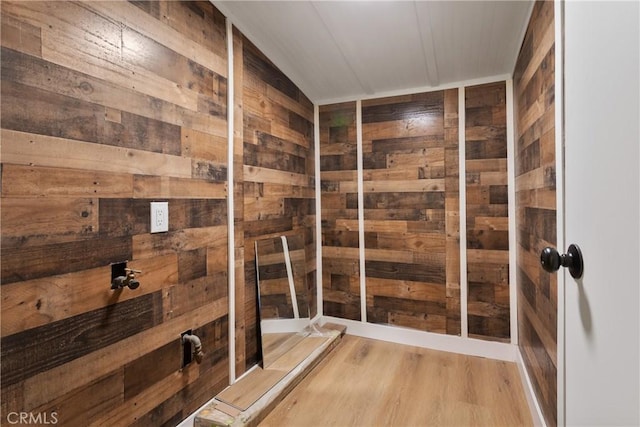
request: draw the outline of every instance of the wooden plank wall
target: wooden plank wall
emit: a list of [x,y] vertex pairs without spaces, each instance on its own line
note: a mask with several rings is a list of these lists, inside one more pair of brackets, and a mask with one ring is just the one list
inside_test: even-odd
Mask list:
[[[1,97],[2,121],[2,239],[1,296],[2,420],[10,412],[57,413],[58,423],[66,426],[107,425],[175,425],[228,384],[227,219],[227,111],[226,31],[223,16],[208,2],[1,2],[2,45]],[[190,328],[201,337],[205,354],[203,362],[181,369],[180,333]],[[140,289],[110,291],[111,262],[126,261],[139,271]],[[149,201],[169,201],[169,232],[150,235]]]
[[[458,90],[449,90],[362,101],[363,158],[363,182],[367,321],[456,335],[461,333],[460,314]],[[500,82],[465,88],[465,113],[467,224],[468,317],[470,336],[505,341],[510,339],[508,240],[508,217],[506,141],[506,82]],[[321,150],[324,314],[359,320],[359,303],[357,165],[355,126],[355,103],[321,106]]]
[[324,315],[354,320],[361,320],[358,215],[356,110],[356,102],[321,106],[319,114],[321,178],[321,194],[323,293],[323,311]]
[[553,427],[557,424],[557,275],[546,273],[539,265],[539,254],[545,246],[556,247],[556,223],[555,118],[555,68],[554,7],[553,2],[540,1],[535,4],[523,44],[518,59],[514,75],[515,98],[517,102],[516,114],[517,136],[515,156],[516,174],[517,279],[518,293],[519,346],[547,424]]
[[[433,332],[460,334],[459,309],[459,284],[456,280],[455,271],[459,271],[455,224],[451,222],[447,224],[447,213],[454,221],[459,205],[452,200],[458,198],[457,173],[457,89],[364,101],[362,111],[364,194],[365,265],[367,298],[367,318],[369,322],[390,324]],[[450,225],[450,253],[455,259],[447,264],[447,225]],[[452,280],[448,287],[447,280],[448,271]],[[447,176],[451,178],[447,189]],[[447,143],[450,149],[446,156]],[[448,116],[445,121],[445,108]]]
[[506,82],[499,82],[465,88],[465,145],[467,242],[468,322],[469,336],[494,340],[510,341],[509,257],[506,114]]
[[[315,244],[315,159],[313,117],[313,103],[247,39],[242,38],[242,48],[237,51],[242,54],[242,94],[243,128],[242,199],[244,203],[241,223],[236,222],[236,230],[241,229],[244,236],[244,258],[238,261],[244,265],[244,309],[236,314],[243,317],[236,325],[241,325],[244,331],[244,368],[239,361],[238,374],[242,372],[258,362],[256,305],[255,240],[280,236],[301,236],[304,240],[306,251],[308,295],[315,295],[315,273],[316,269]],[[310,308],[312,318],[316,313],[315,297]]]

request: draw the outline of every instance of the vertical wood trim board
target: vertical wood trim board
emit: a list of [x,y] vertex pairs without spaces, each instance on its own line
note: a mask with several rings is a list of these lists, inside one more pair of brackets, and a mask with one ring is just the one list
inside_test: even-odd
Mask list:
[[[56,413],[59,425],[175,425],[229,384],[229,298],[228,279],[229,195],[228,124],[229,92],[226,19],[208,2],[1,2],[2,50],[1,78],[2,142],[1,188],[2,256],[1,356],[2,360],[1,416],[11,412]],[[140,288],[111,291],[111,263],[125,261],[138,272]],[[205,355],[201,364],[193,363],[182,369],[181,332],[190,329],[201,338]],[[150,201],[169,202],[169,231],[150,234]]]
[[558,242],[556,165],[561,166],[555,152],[562,144],[556,140],[556,73],[556,56],[554,2],[535,2],[529,24],[514,71],[514,86],[517,105],[515,113],[517,136],[515,148],[518,306],[519,348],[546,422],[550,426],[557,426],[558,332],[558,305],[559,299],[557,275],[546,273],[539,265],[539,254],[546,245],[556,247]]
[[[230,385],[234,383],[236,378],[235,347],[235,305],[236,301],[235,292],[235,226],[234,191],[228,191],[227,215],[228,223],[228,269],[229,273],[228,284],[229,306],[229,379]],[[227,188],[234,189],[234,144],[235,140],[234,129],[235,125],[234,116],[235,109],[234,98],[235,94],[234,89],[234,53],[233,46],[234,42],[233,31],[233,26],[230,20],[226,19],[227,54],[228,74],[227,118],[228,142],[227,156],[228,172],[228,181]]]
[[357,151],[357,183],[358,205],[358,238],[359,260],[360,279],[359,283],[360,287],[360,308],[361,312],[360,317],[362,322],[367,322],[367,306],[366,301],[367,295],[366,291],[365,248],[364,219],[363,176],[363,146],[362,123],[362,104],[361,100],[356,100],[356,129]]
[[245,317],[245,295],[246,295],[244,261],[244,225],[243,221],[244,215],[244,175],[243,170],[244,162],[243,158],[244,124],[244,98],[243,81],[244,71],[243,48],[243,36],[236,28],[232,26],[233,40],[234,117],[233,165],[234,173],[232,193],[234,198],[233,210],[234,244],[234,257],[235,261],[233,265],[235,278],[234,295],[235,318],[234,325],[235,332],[234,359],[236,380],[245,370],[246,351]]
[[321,187],[320,136],[320,110],[318,105],[314,104],[314,123],[315,171],[315,199],[316,219],[315,223],[316,255],[317,264],[316,277],[316,296],[317,312],[316,317],[320,317],[324,314],[323,297],[323,266],[322,261],[323,257],[322,250],[322,222]]
[[466,162],[465,125],[466,121],[465,110],[465,87],[460,87],[458,92],[459,130],[459,175],[465,179],[459,179],[459,213],[460,217],[459,226],[460,273],[460,294],[461,335],[464,339],[468,337],[468,288],[467,265],[467,236],[466,232],[467,228],[466,203]]
[[468,327],[470,336],[486,339],[510,341],[509,245],[506,109],[506,82],[493,83],[465,88],[465,146],[467,231]]
[[514,153],[515,149],[514,94],[513,81],[510,79],[506,81],[506,113],[507,135],[507,155],[508,187],[508,201],[509,261],[509,281],[510,311],[510,320],[511,344],[518,345],[518,322],[517,318],[518,314],[517,305],[517,274],[516,253],[517,249],[516,242],[516,224],[515,207],[516,203],[515,180],[515,157]]

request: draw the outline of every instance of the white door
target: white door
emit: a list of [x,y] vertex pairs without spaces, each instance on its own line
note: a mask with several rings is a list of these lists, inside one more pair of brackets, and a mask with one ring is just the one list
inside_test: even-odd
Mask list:
[[566,425],[640,425],[640,292],[640,252],[639,248],[640,228],[640,176],[639,39],[640,5],[637,0],[629,2],[603,2],[569,1],[564,4],[564,48],[565,188],[565,246],[574,243],[581,247],[585,266],[583,279],[575,281],[564,268],[565,308],[565,401],[559,403],[561,417],[564,403]]

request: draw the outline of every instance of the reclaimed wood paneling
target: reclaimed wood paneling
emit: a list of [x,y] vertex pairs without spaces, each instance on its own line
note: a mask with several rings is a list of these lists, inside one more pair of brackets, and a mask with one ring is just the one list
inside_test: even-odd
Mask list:
[[319,114],[321,179],[321,202],[323,289],[323,310],[326,315],[355,320],[361,320],[360,300],[359,239],[358,235],[357,174],[356,107],[355,101],[349,103],[321,106]]
[[[367,290],[367,320],[374,323],[385,323],[433,332],[452,334],[460,334],[458,202],[458,112],[457,89],[364,101],[362,110],[363,136],[365,263]],[[357,207],[352,197],[347,199],[347,208]]]
[[2,353],[2,376],[4,385],[10,385],[84,355],[155,326],[161,322],[161,296],[159,292],[103,308],[4,337]]
[[459,157],[459,107],[457,90],[446,90],[444,94],[444,128],[445,158],[445,224],[446,238],[445,242],[446,248],[445,256],[446,270],[446,296],[447,334],[461,335],[460,290],[460,230]]
[[[2,306],[2,419],[9,412],[56,413],[60,425],[175,425],[228,384],[227,213],[227,108],[226,34],[224,17],[208,2],[3,2],[2,6],[1,87],[2,131]],[[111,291],[111,263],[125,261],[142,271],[138,290]],[[201,337],[205,354],[203,362],[181,369],[180,333],[190,328]],[[149,202],[160,200],[169,201],[169,233],[149,234]]]
[[[257,307],[256,302],[257,292],[254,245],[257,240],[285,235],[289,237],[303,239],[306,256],[308,295],[316,295],[315,266],[315,160],[313,136],[313,104],[297,87],[246,38],[237,42],[236,70],[241,69],[241,74],[235,74],[235,81],[241,76],[242,133],[235,138],[234,156],[238,159],[234,164],[239,171],[235,192],[236,204],[242,203],[242,210],[235,213],[236,233],[244,236],[244,242],[239,242],[236,235],[237,262],[243,264],[244,288],[242,292],[243,301],[237,301],[239,319],[235,326],[242,325],[244,348],[240,349],[245,361],[238,360],[237,373],[240,374],[259,361]],[[316,306],[314,302],[310,307],[312,318],[316,313]]]
[[517,105],[515,117],[517,133],[515,156],[516,188],[517,268],[519,343],[522,355],[547,424],[554,427],[557,422],[557,275],[545,273],[539,266],[539,254],[545,246],[557,246],[555,162],[555,62],[554,3],[540,1],[535,4],[514,73],[514,86]]
[[363,124],[363,197],[365,242],[360,243],[358,236],[358,201],[355,103],[328,105],[320,107],[322,203],[324,312],[329,315],[358,320],[360,316],[359,244],[364,244],[367,298],[367,321],[456,335],[460,334],[460,295],[458,137],[458,90],[443,91],[364,101],[362,110]]
[[467,244],[468,317],[469,335],[492,340],[510,340],[509,271],[508,254],[509,248],[508,227],[492,227],[492,223],[499,220],[505,225],[508,220],[507,163],[506,111],[506,82],[500,82],[465,88],[465,141]]

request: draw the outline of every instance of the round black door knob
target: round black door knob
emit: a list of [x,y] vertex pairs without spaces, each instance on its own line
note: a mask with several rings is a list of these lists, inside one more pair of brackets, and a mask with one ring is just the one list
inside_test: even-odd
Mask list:
[[547,247],[542,250],[540,258],[541,265],[545,271],[554,272],[558,270],[561,266],[569,268],[569,272],[573,278],[582,278],[584,267],[582,254],[580,249],[576,244],[571,244],[568,249],[566,254],[559,254],[555,248]]
[[561,259],[560,255],[556,249],[551,247],[547,247],[542,250],[540,260],[541,264],[544,270],[548,272],[555,272],[560,268],[561,264]]

